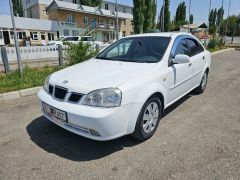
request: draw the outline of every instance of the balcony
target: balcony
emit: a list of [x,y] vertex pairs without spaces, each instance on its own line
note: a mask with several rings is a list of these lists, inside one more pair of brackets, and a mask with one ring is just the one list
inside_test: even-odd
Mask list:
[[95,26],[95,29],[99,30],[103,30],[116,31],[117,30],[117,26],[112,24],[100,23],[95,23],[94,28]]
[[73,22],[59,21],[58,24],[59,22],[59,26],[71,27],[75,27],[76,29],[77,25],[77,24]]

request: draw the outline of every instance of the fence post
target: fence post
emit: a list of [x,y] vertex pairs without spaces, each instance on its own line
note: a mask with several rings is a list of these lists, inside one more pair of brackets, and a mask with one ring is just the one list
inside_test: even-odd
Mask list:
[[59,45],[58,48],[59,61],[59,65],[62,66],[63,66],[63,60],[62,47],[63,46]]
[[10,71],[8,59],[6,48],[7,47],[2,47],[1,50],[1,54],[4,67],[5,71],[5,73],[11,72]]

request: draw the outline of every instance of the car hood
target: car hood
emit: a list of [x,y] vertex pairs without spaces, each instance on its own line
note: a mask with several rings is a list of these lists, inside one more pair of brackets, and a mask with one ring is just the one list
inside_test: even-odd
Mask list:
[[130,62],[112,61],[104,60],[93,59],[86,61],[70,67],[66,68],[55,73],[51,75],[50,82],[51,84],[56,85],[67,88],[71,91],[77,92],[85,94],[97,89],[113,87],[117,87],[123,83],[149,70],[154,67],[155,63],[138,63]]

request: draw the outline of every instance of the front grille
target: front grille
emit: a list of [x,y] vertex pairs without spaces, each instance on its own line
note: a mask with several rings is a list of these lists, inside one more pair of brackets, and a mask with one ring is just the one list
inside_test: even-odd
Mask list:
[[83,95],[78,93],[72,93],[69,98],[68,101],[73,102],[79,102]]
[[49,85],[49,92],[52,96],[53,90],[53,86],[51,85]]
[[64,99],[66,95],[68,90],[62,87],[55,86],[54,96],[59,99],[63,100]]

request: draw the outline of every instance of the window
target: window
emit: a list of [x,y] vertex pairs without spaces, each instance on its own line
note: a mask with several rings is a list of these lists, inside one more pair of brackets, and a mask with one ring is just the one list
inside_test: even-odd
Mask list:
[[72,35],[74,36],[78,36],[79,32],[76,30],[72,30]]
[[117,6],[115,6],[115,11],[117,11]]
[[122,33],[122,37],[125,37],[126,36],[126,32],[124,30]]
[[86,15],[84,18],[84,24],[88,25],[88,17]]
[[168,46],[170,39],[170,37],[128,37],[130,38],[125,38],[121,39],[107,48],[97,56],[97,59],[109,60],[120,61],[136,62],[143,63],[141,62],[149,63],[153,63],[157,62],[161,60]]
[[18,38],[21,39],[25,39],[26,37],[26,33],[24,32],[18,32]]
[[105,10],[108,10],[108,4],[105,4]]
[[172,57],[174,57],[178,54],[182,54],[189,55],[189,52],[187,43],[185,39],[181,39],[183,40],[180,40],[176,47],[174,54],[174,56]]
[[84,38],[84,36],[80,39],[83,41],[94,41],[93,37],[89,37],[85,36]]
[[71,1],[75,4],[77,4],[77,0],[75,0]]
[[191,38],[187,38],[186,41],[187,41],[190,54],[189,55],[190,57],[195,55],[204,51],[203,47],[195,40]]
[[45,40],[45,33],[41,32],[41,40]]
[[126,9],[127,8],[123,7],[123,13],[126,13]]
[[2,31],[0,31],[0,39],[2,39],[3,38]]
[[48,41],[53,41],[54,39],[54,33],[48,33]]
[[69,36],[69,30],[65,29],[63,31],[64,36]]
[[12,31],[10,31],[10,38],[13,39],[14,39],[14,32]]
[[72,14],[68,14],[67,17],[67,22],[74,22],[75,20],[74,21],[74,16]]
[[38,40],[38,36],[37,32],[30,32],[30,36],[32,40]]
[[133,26],[133,20],[131,20],[131,26]]

